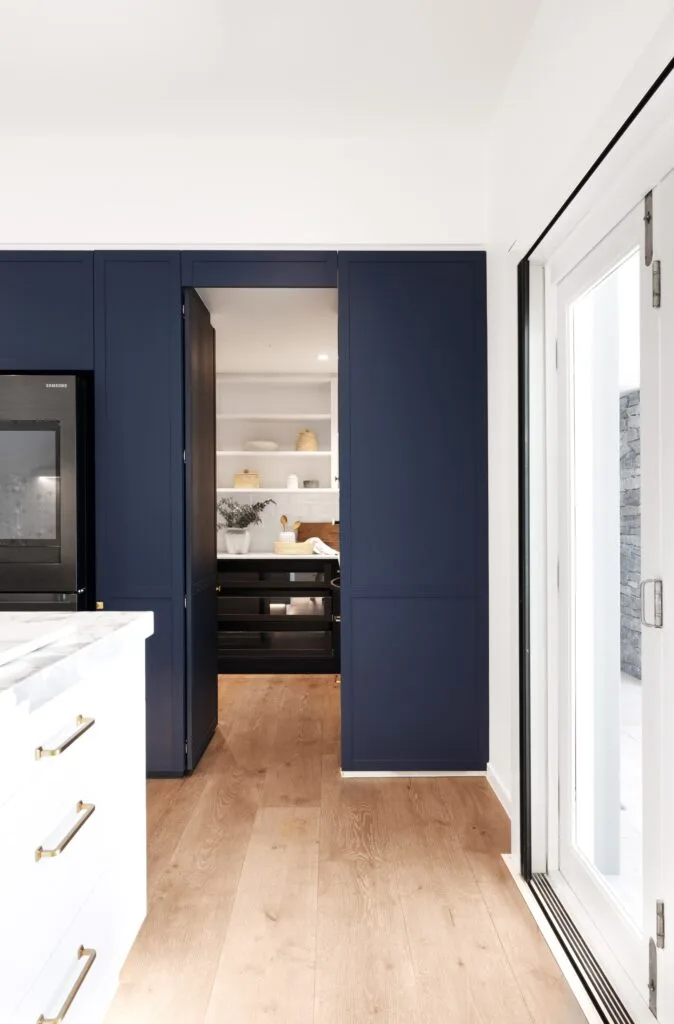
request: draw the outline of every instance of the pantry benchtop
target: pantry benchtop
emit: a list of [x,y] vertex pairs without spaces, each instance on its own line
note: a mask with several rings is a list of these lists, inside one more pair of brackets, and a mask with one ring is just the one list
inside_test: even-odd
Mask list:
[[226,552],[218,552],[217,556],[218,560],[239,561],[251,561],[272,560],[276,561],[299,560],[317,560],[315,561],[337,560],[337,555],[331,556],[327,556],[323,554],[307,553],[299,553],[280,554],[273,552],[249,552],[245,554],[230,554]]
[[[154,632],[152,612],[0,612],[0,645],[5,663],[0,666],[0,716],[13,708],[29,714],[77,683],[97,665],[108,660],[129,643],[148,638]],[[35,627],[32,632],[40,646],[30,651],[31,626]]]

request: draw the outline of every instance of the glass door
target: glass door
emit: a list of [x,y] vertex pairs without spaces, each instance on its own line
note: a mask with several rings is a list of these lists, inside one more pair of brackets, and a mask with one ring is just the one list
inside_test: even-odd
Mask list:
[[72,375],[28,375],[0,374],[0,593],[12,604],[17,594],[51,595],[75,595],[85,583],[78,578],[78,535],[85,539],[86,508],[82,507],[82,520],[78,524],[78,499],[86,492],[85,463],[78,468],[78,448],[84,453],[87,443],[82,421],[78,435],[78,380]]
[[0,426],[0,548],[7,549],[0,556],[6,558],[19,548],[58,548],[60,535],[60,469],[59,446],[60,431],[58,422],[13,422],[1,421]]
[[661,812],[657,797],[661,755],[663,656],[662,629],[662,444],[659,334],[651,293],[652,271],[645,263],[641,203],[566,276],[558,290],[561,495],[560,519],[559,874],[645,1002],[648,1002],[649,941],[654,932],[655,904],[660,895]]

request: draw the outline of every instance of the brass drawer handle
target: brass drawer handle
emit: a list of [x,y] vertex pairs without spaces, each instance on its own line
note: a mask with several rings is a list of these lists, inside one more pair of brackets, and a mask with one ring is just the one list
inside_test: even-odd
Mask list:
[[38,1019],[37,1024],[62,1024],[77,995],[93,965],[97,955],[96,950],[91,948],[87,948],[80,946],[77,952],[77,956],[78,960],[86,957],[87,961],[75,982],[60,1010],[57,1016],[53,1018],[46,1018],[42,1013]]
[[76,806],[76,813],[85,812],[56,847],[49,849],[45,849],[41,846],[36,849],[35,854],[35,859],[37,863],[44,858],[53,858],[61,854],[95,811],[95,805],[91,803],[86,803],[79,801]]
[[48,757],[54,757],[60,755],[66,750],[95,724],[95,719],[78,715],[76,719],[76,724],[78,728],[60,745],[54,748],[44,748],[40,746],[36,748],[35,753],[36,760]]

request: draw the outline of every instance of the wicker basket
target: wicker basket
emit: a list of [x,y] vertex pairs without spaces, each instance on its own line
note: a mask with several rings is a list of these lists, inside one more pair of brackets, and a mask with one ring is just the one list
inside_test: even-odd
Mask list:
[[313,544],[309,542],[297,543],[278,541],[274,542],[274,552],[277,554],[294,555],[301,556],[313,554]]
[[234,487],[237,489],[247,490],[258,489],[260,488],[260,477],[259,473],[246,470],[242,472],[236,473],[234,476]]
[[305,452],[312,451],[318,451],[318,439],[316,433],[311,430],[305,429],[300,432],[296,444],[296,450]]

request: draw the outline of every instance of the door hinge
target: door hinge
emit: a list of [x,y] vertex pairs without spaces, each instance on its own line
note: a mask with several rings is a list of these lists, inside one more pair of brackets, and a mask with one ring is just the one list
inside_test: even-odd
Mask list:
[[658,949],[665,949],[665,906],[664,901],[658,900],[656,903],[656,943]]
[[184,607],[187,608],[187,595],[185,595],[184,598]]
[[186,740],[185,745],[185,754],[187,755],[189,751],[188,750],[188,743]]
[[555,343],[555,368],[558,369],[558,340],[556,340]]
[[649,944],[649,972],[648,981],[649,1003],[649,1008],[654,1017],[657,1017],[657,951],[655,941],[650,937]]
[[653,260],[653,193],[649,190],[644,199],[644,255],[646,268],[650,266]]
[[186,450],[184,450],[183,453],[183,461],[185,465],[186,463]]
[[181,307],[181,313],[184,320],[185,317],[185,307],[184,302]]
[[661,260],[652,260],[652,304],[654,308],[661,308]]
[[560,585],[560,563],[558,559],[557,564],[556,574],[557,582],[557,588],[559,591]]

